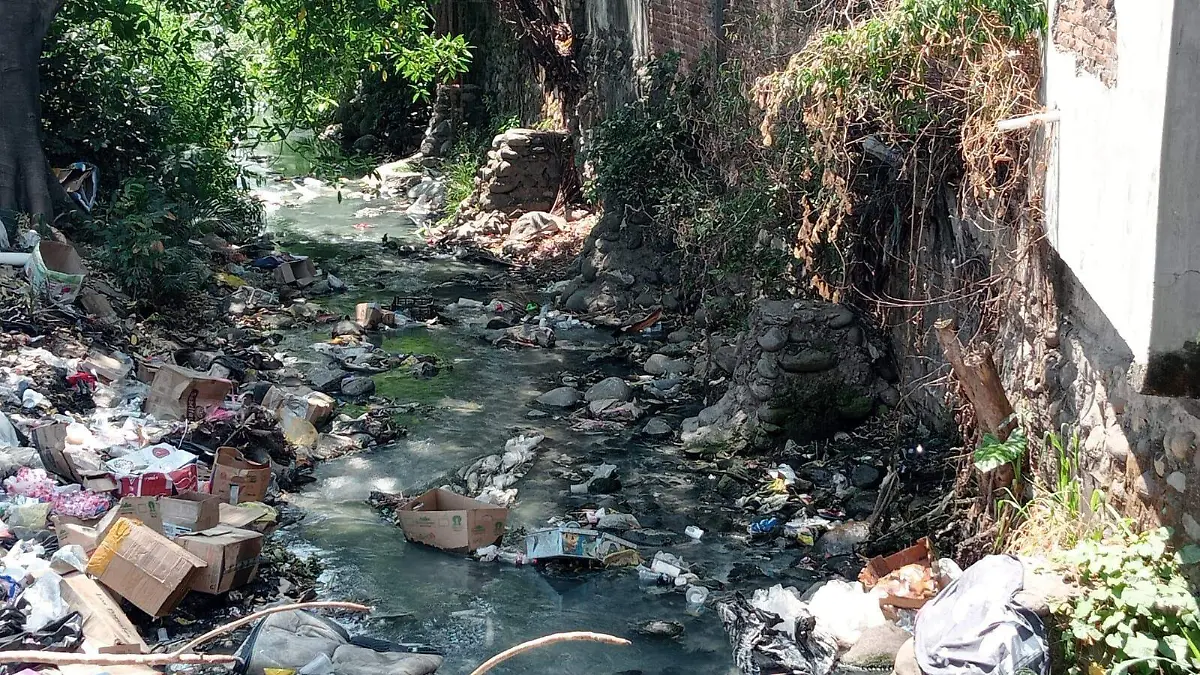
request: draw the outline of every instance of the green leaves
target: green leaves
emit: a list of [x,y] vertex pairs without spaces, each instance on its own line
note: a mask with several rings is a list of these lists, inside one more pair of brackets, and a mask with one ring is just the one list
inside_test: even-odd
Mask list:
[[974,452],[974,464],[980,472],[986,473],[1008,464],[1013,464],[1024,455],[1027,445],[1027,440],[1023,431],[1017,427],[1006,440],[1002,441],[992,434],[984,434],[980,447]]

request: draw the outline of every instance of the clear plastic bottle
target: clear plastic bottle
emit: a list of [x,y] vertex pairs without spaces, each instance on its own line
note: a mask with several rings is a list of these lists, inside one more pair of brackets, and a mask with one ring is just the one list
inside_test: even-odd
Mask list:
[[709,594],[709,590],[705,586],[689,585],[685,592],[685,597],[688,605],[692,607],[703,605],[707,599]]

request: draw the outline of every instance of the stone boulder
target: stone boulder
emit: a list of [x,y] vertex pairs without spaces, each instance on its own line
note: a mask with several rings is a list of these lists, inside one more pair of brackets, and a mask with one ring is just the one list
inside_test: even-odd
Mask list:
[[886,350],[868,344],[853,312],[839,305],[816,301],[800,300],[760,301],[750,313],[748,330],[739,336],[731,353],[729,345],[712,355],[712,361],[732,373],[730,386],[722,398],[683,425],[683,441],[690,445],[719,444],[747,445],[762,448],[784,438],[804,442],[855,426],[872,413],[885,387],[875,369],[875,358]]

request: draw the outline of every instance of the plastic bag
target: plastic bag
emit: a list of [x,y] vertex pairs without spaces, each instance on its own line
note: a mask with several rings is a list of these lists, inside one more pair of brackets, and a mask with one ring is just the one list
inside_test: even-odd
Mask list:
[[53,572],[47,572],[38,577],[34,583],[26,588],[21,597],[31,605],[25,625],[25,630],[31,632],[39,631],[50,624],[63,618],[69,613],[69,605],[61,598],[61,577]]
[[79,545],[68,545],[59,549],[51,558],[51,563],[52,569],[60,574],[65,574],[73,570],[81,572],[85,572],[89,559],[84,548]]
[[[0,478],[8,478],[16,474],[21,468],[38,469],[43,469],[42,460],[36,449],[25,447],[9,447],[0,449]],[[0,429],[0,436],[4,431]],[[1,447],[4,440],[0,440]]]
[[865,629],[882,625],[886,622],[876,597],[866,593],[859,582],[848,583],[838,580],[831,580],[822,585],[812,596],[809,602],[809,608],[816,618],[817,624],[834,636],[843,649],[853,646],[858,640]]
[[[0,412],[0,448],[18,447],[20,443],[15,430],[8,418],[3,412]],[[0,230],[4,229],[0,226]]]
[[45,529],[51,507],[50,503],[36,502],[28,502],[21,504],[14,504],[9,508],[4,522],[11,527],[21,527],[38,530]]
[[775,627],[785,632],[794,639],[795,622],[798,617],[805,615],[810,611],[794,588],[785,588],[780,584],[767,589],[761,589],[754,592],[750,604],[754,607],[778,616],[781,621]]

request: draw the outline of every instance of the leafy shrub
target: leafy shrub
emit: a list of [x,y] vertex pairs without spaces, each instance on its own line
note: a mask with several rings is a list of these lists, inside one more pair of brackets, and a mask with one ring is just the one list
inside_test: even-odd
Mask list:
[[1095,666],[1115,673],[1200,673],[1200,609],[1181,571],[1182,566],[1200,561],[1200,549],[1190,545],[1180,553],[1169,550],[1169,530],[1161,528],[1137,535],[1125,530],[1115,538],[1085,540],[1061,556],[1061,560],[1075,570],[1082,592],[1079,597],[1054,608],[1062,624],[1064,656],[1070,674],[1092,673]]

